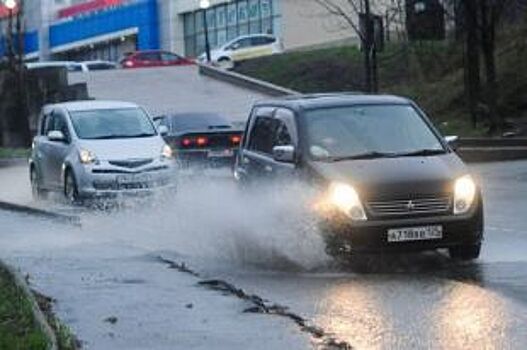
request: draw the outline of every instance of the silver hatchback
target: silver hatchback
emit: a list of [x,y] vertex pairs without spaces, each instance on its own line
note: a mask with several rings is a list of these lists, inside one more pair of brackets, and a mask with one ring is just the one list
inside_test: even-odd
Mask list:
[[171,149],[164,141],[162,137],[163,130],[157,130],[149,115],[140,107],[132,103],[103,101],[78,101],[44,106],[41,114],[37,135],[34,139],[32,154],[30,161],[30,176],[33,195],[38,198],[48,191],[60,191],[73,203],[85,198],[102,197],[114,197],[120,194],[145,194],[157,189],[174,188],[175,164]]

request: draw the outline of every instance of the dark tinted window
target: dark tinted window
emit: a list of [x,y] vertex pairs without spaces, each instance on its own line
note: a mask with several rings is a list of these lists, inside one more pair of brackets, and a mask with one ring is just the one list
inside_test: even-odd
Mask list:
[[54,118],[53,119],[54,121],[53,130],[60,131],[61,131],[66,138],[67,139],[69,139],[70,135],[67,123],[65,117],[62,113],[58,112],[54,112],[53,114]]
[[276,128],[273,147],[274,146],[279,146],[290,145],[292,144],[292,140],[291,135],[286,125],[283,121],[277,119],[276,124]]
[[305,112],[310,152],[313,157],[321,159],[329,157],[346,157],[371,152],[406,153],[424,149],[443,150],[443,147],[438,138],[414,108],[409,105],[371,105],[316,109]]
[[115,65],[108,63],[89,63],[91,64],[87,64],[89,70],[93,71],[98,70],[104,70],[115,69]]
[[136,57],[137,59],[145,61],[159,61],[160,59],[160,54],[156,52],[145,52],[143,53],[139,53]]
[[230,46],[231,49],[235,50],[245,48],[252,46],[252,39],[250,38],[245,38],[237,41]]
[[260,37],[254,37],[251,39],[252,45],[253,46],[268,45],[274,43],[276,39],[269,37],[262,36]]
[[220,129],[231,128],[232,124],[225,118],[220,115],[214,114],[197,114],[188,114],[174,115],[170,116],[170,121],[167,125],[172,132],[180,132],[196,130],[205,130]]
[[166,62],[170,62],[177,61],[181,60],[181,59],[178,55],[170,53],[162,53],[161,56],[162,61]]
[[249,149],[254,151],[263,153],[267,154],[271,154],[273,146],[274,146],[276,125],[277,120],[269,117],[257,117],[255,121],[254,126],[251,132],[250,139]]

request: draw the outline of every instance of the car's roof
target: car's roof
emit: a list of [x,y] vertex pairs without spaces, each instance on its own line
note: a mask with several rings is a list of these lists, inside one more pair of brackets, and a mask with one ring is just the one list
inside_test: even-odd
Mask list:
[[255,106],[280,106],[295,109],[305,109],[322,108],[343,106],[352,105],[375,104],[408,104],[411,102],[407,98],[391,95],[371,95],[354,92],[349,92],[347,93],[334,93],[312,94],[304,94],[294,95],[273,99],[259,101]]
[[77,101],[60,103],[48,105],[44,108],[48,109],[59,108],[63,108],[70,112],[92,110],[111,109],[138,108],[138,105],[133,103],[128,102],[116,101],[92,100],[84,100],[82,101]]
[[29,69],[43,67],[51,67],[64,66],[79,65],[79,63],[72,61],[43,61],[41,62],[32,62],[26,63],[26,67]]

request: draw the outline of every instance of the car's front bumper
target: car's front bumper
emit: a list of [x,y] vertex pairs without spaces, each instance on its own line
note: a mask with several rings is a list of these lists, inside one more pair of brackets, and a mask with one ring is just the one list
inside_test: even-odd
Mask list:
[[176,188],[176,177],[175,164],[172,162],[165,162],[162,164],[155,164],[139,169],[127,169],[112,167],[102,164],[82,168],[80,174],[76,174],[79,196],[82,198],[113,198],[127,196],[146,196],[167,190]]
[[[339,220],[335,221],[326,221],[323,226],[329,243],[339,246],[344,250],[366,252],[393,251],[409,251],[432,250],[436,249],[479,244],[483,238],[483,214],[482,205],[480,204],[466,215],[451,215],[394,219],[358,222],[352,223]],[[392,229],[431,226],[441,225],[443,234],[441,239],[422,240],[399,242],[388,242],[388,230]]]

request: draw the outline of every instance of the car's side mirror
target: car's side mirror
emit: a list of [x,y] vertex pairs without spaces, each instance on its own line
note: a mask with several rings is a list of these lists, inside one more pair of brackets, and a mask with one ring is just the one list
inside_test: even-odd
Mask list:
[[168,127],[164,125],[160,125],[158,128],[159,133],[161,136],[165,136],[168,135],[169,131]]
[[47,136],[50,141],[59,142],[66,142],[66,138],[62,131],[57,130],[53,130],[48,132]]
[[444,138],[445,140],[452,149],[455,150],[458,148],[458,144],[459,138],[458,136],[450,135],[452,136],[447,136]]
[[280,162],[288,163],[292,163],[294,162],[295,154],[295,147],[292,145],[286,145],[282,146],[277,146],[273,147],[273,157],[275,161]]

